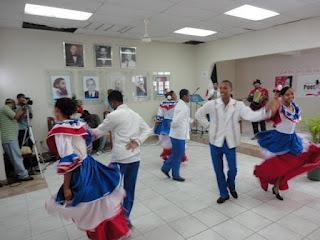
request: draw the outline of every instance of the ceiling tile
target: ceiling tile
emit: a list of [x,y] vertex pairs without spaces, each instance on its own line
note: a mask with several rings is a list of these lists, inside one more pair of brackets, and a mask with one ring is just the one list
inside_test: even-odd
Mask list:
[[281,14],[282,13],[290,10],[297,9],[307,4],[299,0],[257,0],[253,2],[252,5],[263,8],[273,11],[275,11]]
[[147,11],[151,11],[156,13],[158,12],[159,13],[167,9],[177,3],[167,0],[118,0],[106,0],[105,4],[104,4],[106,7],[111,6],[116,6],[124,8],[128,8],[138,10]]
[[45,25],[53,27],[64,28],[77,28],[85,26],[87,23],[84,21],[77,21],[64,19],[50,18],[40,16],[30,15],[24,15],[22,19],[24,20],[22,21],[38,24]]
[[210,11],[199,9],[201,8],[184,7],[183,2],[179,4],[178,4],[173,7],[169,8],[166,12],[165,10],[165,14],[172,16],[180,17],[183,18],[187,18],[200,21],[201,20],[202,20],[215,16],[216,14]]
[[320,15],[320,4],[313,4],[311,5],[307,5],[294,10],[289,11],[282,13],[284,14],[293,17],[301,19],[304,19],[312,17],[319,17]]

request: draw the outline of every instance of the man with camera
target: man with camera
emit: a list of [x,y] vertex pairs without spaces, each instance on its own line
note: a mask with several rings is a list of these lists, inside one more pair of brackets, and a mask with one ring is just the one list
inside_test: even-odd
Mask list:
[[15,112],[13,111],[16,107],[16,102],[12,99],[6,99],[5,104],[0,110],[0,130],[3,148],[5,153],[7,154],[10,161],[13,166],[18,179],[21,181],[26,181],[33,180],[33,178],[29,176],[28,171],[25,169],[21,152],[18,141],[18,122],[21,118],[27,111],[23,108]]
[[33,118],[32,117],[32,110],[31,106],[33,103],[31,99],[26,97],[23,93],[21,93],[17,95],[17,106],[16,111],[20,111],[18,110],[23,109],[25,110],[25,112],[22,116],[18,121],[19,126],[19,130],[18,139],[20,148],[21,148],[23,144],[23,140],[25,139],[24,145],[27,146],[28,146],[32,149],[33,144],[30,138],[29,139],[28,119],[27,112],[26,110],[28,109],[29,115],[29,119]]

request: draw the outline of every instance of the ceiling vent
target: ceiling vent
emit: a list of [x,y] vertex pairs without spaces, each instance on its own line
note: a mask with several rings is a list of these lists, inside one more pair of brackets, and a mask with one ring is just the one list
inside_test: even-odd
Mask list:
[[38,24],[26,22],[23,22],[22,27],[25,28],[41,30],[55,31],[60,32],[64,32],[73,33],[78,29],[76,28],[61,28],[53,27],[45,25]]
[[191,45],[198,45],[204,43],[203,41],[199,41],[192,40],[184,42],[184,44]]

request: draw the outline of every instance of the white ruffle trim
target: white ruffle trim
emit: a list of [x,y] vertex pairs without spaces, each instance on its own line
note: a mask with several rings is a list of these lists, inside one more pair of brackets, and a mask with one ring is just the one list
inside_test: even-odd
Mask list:
[[117,188],[110,194],[94,201],[81,203],[74,207],[69,207],[71,206],[57,204],[55,200],[57,196],[53,196],[45,202],[45,207],[49,215],[56,215],[61,217],[67,220],[72,220],[76,224],[79,229],[86,231],[95,229],[102,221],[106,220],[111,219],[116,216],[122,211],[121,206],[123,200],[125,195],[125,192],[121,187]]

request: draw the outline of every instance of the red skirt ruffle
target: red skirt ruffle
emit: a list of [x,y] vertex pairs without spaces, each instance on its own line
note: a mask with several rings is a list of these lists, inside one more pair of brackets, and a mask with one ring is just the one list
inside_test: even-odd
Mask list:
[[94,231],[87,231],[87,235],[89,239],[94,240],[115,240],[124,239],[124,238],[129,236],[130,232],[127,219],[125,216],[123,211],[113,218],[104,221],[97,226]]
[[269,184],[274,185],[279,177],[281,178],[279,189],[281,190],[285,190],[289,189],[288,182],[291,178],[310,171],[320,166],[320,146],[311,145],[307,152],[302,153],[297,156],[287,153],[288,154],[278,155],[264,161],[262,164],[255,166],[254,174],[260,181],[261,186],[266,192]]

